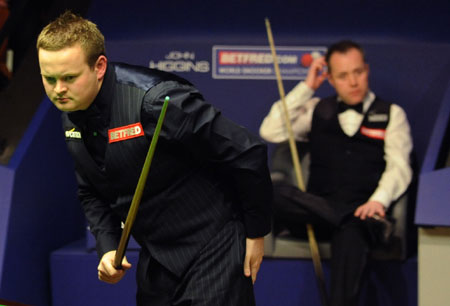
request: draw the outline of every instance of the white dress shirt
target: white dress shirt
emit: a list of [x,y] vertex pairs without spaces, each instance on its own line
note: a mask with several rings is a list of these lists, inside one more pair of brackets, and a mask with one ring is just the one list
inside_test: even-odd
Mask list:
[[[390,110],[390,118],[386,130],[384,142],[384,156],[386,163],[386,168],[378,182],[378,186],[374,192],[368,200],[380,202],[387,209],[391,203],[404,193],[412,179],[412,170],[410,166],[410,155],[412,148],[412,139],[410,133],[410,128],[404,110],[396,104],[392,104]],[[295,139],[299,141],[307,141],[307,136],[311,129],[312,117],[314,109],[320,99],[316,97],[313,97],[314,91],[307,86],[304,82],[301,82],[286,95],[285,99]],[[272,107],[269,113],[265,118],[260,128],[260,134],[266,141],[277,143],[288,140],[287,130],[285,126],[281,101],[277,101]],[[351,137],[358,131],[365,116],[354,110],[350,109],[339,114],[338,119],[341,127],[345,134]],[[363,111],[365,114],[375,99],[374,94],[370,90],[363,101]]]

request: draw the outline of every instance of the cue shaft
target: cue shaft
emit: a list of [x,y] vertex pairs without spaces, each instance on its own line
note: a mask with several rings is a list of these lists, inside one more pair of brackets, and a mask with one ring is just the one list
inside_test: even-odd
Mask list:
[[277,83],[283,110],[284,120],[288,134],[288,139],[291,152],[292,161],[294,166],[295,173],[299,189],[305,192],[305,187],[301,173],[301,167],[300,162],[298,156],[298,152],[295,139],[293,133],[288,111],[287,106],[285,100],[285,93],[283,85],[280,71],[277,57],[272,33],[270,23],[268,18],[265,19],[266,25],[268,38],[272,54],[274,67],[276,75]]
[[118,248],[115,255],[114,262],[114,267],[117,269],[121,269],[123,265],[121,265],[128,243],[132,226],[136,217],[147,179],[157,143],[164,119],[170,98],[166,95],[157,123],[150,145],[137,185],[130,207],[122,233]]
[[[283,85],[277,57],[275,47],[274,41],[270,24],[269,19],[265,17],[265,21],[268,38],[273,59],[273,61],[282,108],[286,126],[291,154],[298,186],[301,191],[305,191],[305,187],[301,173],[301,167],[297,148],[285,99],[285,93]],[[310,250],[315,272],[321,300],[323,306],[328,306],[328,300],[323,272],[318,246],[313,227],[310,223],[306,225]]]

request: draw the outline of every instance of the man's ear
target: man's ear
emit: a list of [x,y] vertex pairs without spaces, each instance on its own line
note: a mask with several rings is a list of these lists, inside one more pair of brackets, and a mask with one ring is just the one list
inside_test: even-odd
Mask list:
[[335,88],[335,83],[333,78],[330,72],[328,75],[328,78],[327,78],[330,85],[334,88]]
[[100,55],[95,64],[95,66],[94,68],[97,74],[97,78],[98,80],[102,80],[106,72],[107,63],[107,59],[106,56],[102,55]]

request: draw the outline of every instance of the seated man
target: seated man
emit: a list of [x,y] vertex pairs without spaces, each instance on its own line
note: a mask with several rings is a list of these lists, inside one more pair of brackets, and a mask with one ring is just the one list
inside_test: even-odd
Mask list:
[[[320,220],[331,227],[331,305],[357,306],[361,279],[365,268],[369,250],[380,241],[377,231],[378,219],[382,221],[390,204],[406,191],[412,177],[412,171],[409,160],[412,147],[409,125],[404,111],[398,105],[381,100],[370,90],[368,81],[369,67],[365,60],[363,48],[351,41],[342,41],[330,46],[325,57],[315,59],[311,65],[306,80],[297,85],[285,98],[293,130],[296,140],[309,140],[311,152],[310,174],[307,188],[308,194],[303,194],[299,190],[280,185],[276,187],[276,198],[285,200],[275,202],[275,221],[283,223],[294,235],[306,226],[301,222],[309,222],[316,224],[315,220]],[[288,140],[279,100],[273,106],[261,126],[260,135],[269,142],[282,142]],[[315,92],[327,78],[336,91],[337,95],[321,99],[312,97]],[[305,210],[312,221],[304,219]]]

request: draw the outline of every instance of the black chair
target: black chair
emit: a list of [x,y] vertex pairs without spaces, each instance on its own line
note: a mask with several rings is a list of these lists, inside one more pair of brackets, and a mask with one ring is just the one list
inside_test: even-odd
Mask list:
[[[412,231],[411,227],[410,216],[408,213],[408,191],[395,202],[391,204],[387,212],[394,222],[394,229],[391,237],[387,244],[379,246],[372,250],[371,254],[371,258],[377,260],[403,260],[407,258],[412,248],[412,239],[408,235],[408,231]],[[293,236],[288,231],[282,231],[279,233],[272,232],[265,237],[265,257],[290,258],[311,258],[309,246],[307,239],[300,239]],[[281,143],[276,146],[271,158],[271,175],[273,183],[279,180],[289,181],[297,187],[297,182],[290,152],[289,143]],[[297,147],[299,154],[304,182],[307,186],[310,156],[308,143],[298,142]],[[330,258],[331,254],[330,245],[330,241],[318,241],[318,245],[321,257],[324,259]]]

